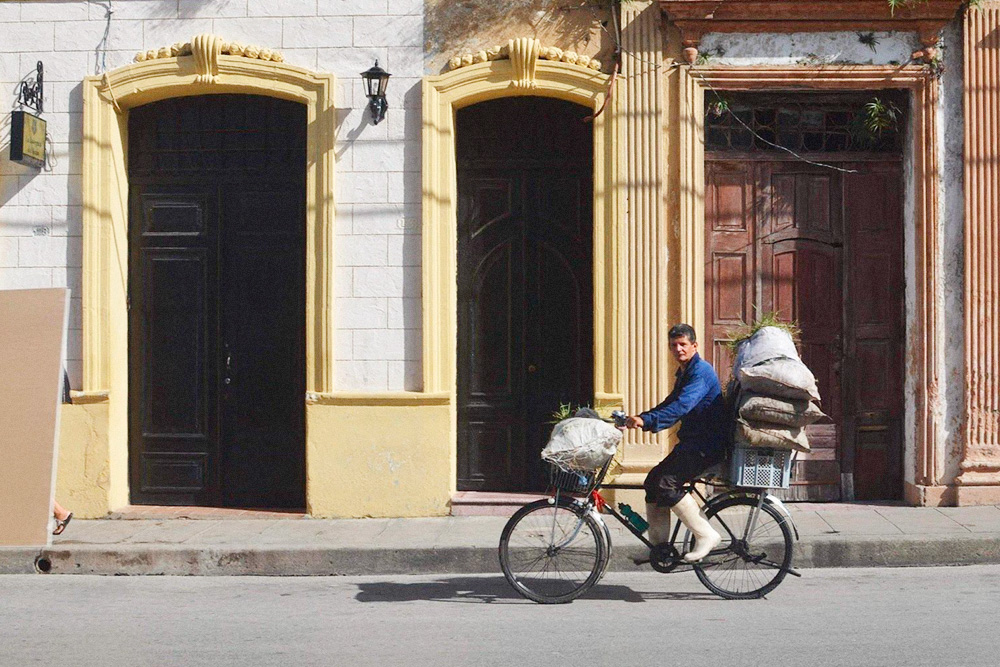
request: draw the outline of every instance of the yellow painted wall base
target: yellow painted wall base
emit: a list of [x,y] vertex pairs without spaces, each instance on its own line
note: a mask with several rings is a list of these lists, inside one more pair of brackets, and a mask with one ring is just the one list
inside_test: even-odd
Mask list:
[[109,403],[99,403],[79,405],[63,404],[60,416],[60,440],[57,469],[56,500],[73,513],[76,518],[103,518],[111,509],[109,492],[110,479],[108,425],[109,421]]
[[333,518],[442,516],[448,514],[452,483],[451,454],[449,433],[454,422],[451,405],[335,405],[313,404],[307,406],[307,480],[309,513],[316,517]]

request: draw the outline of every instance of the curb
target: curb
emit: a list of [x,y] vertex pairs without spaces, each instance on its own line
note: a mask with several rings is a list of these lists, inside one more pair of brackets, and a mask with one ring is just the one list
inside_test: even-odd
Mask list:
[[[30,574],[36,572],[35,562],[40,553],[47,560],[51,574],[227,576],[339,576],[498,573],[499,569],[496,546],[479,546],[440,548],[327,548],[312,546],[285,546],[272,548],[207,546],[203,548],[140,544],[136,545],[89,545],[50,549],[10,548],[0,550],[0,574]],[[951,535],[934,539],[914,538],[854,537],[850,539],[816,539],[795,544],[794,565],[795,569],[843,567],[903,567],[1000,564],[1000,540],[995,537],[958,537]],[[636,545],[616,545],[608,568],[613,571],[635,571],[647,568],[633,564],[632,558],[644,555],[643,547]]]

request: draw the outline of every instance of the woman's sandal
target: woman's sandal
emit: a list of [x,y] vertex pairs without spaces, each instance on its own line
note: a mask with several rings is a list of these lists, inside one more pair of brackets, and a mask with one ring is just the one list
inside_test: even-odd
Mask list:
[[57,519],[55,527],[52,532],[53,535],[58,535],[62,534],[65,529],[70,522],[73,517],[73,513],[71,512],[65,517],[67,518],[61,520]]

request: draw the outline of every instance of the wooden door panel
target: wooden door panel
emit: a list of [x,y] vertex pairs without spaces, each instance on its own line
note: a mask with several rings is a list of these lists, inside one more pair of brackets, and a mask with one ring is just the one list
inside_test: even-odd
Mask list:
[[550,414],[557,408],[560,397],[567,395],[582,395],[591,384],[588,371],[592,366],[592,348],[589,335],[584,329],[590,315],[592,298],[589,280],[583,281],[568,259],[556,248],[539,243],[533,265],[536,269],[533,278],[529,283],[532,293],[529,298],[533,301],[535,315],[528,324],[533,329],[528,333],[534,340],[531,347],[535,354],[526,360],[535,370],[529,369],[529,377],[536,395],[541,401],[540,408]]
[[550,416],[561,402],[588,403],[593,402],[592,182],[590,129],[578,120],[586,114],[582,108],[562,101],[537,98],[507,98],[467,107],[456,114],[459,200],[458,223],[458,489],[463,490],[518,491],[542,490],[547,482],[539,455],[551,429]]
[[514,273],[514,249],[511,242],[505,242],[493,250],[478,266],[473,277],[473,294],[469,301],[469,358],[471,365],[470,396],[476,401],[501,399],[511,401],[515,393],[521,389],[515,380],[514,371],[522,362],[514,343],[520,338],[520,319],[513,308],[512,297],[520,292]]
[[208,435],[210,353],[205,335],[210,317],[205,287],[209,272],[205,249],[148,248],[141,251],[143,267],[143,317],[148,341],[143,347],[143,432],[146,438],[166,439],[176,436],[186,439],[205,439]]
[[803,361],[815,374],[824,410],[833,420],[834,424],[819,424],[806,427],[813,452],[797,462],[795,484],[783,497],[795,500],[831,500],[840,498],[839,451],[840,447],[841,389],[836,369],[841,349],[842,313],[842,258],[839,245],[841,217],[839,211],[841,203],[839,178],[825,169],[796,164],[764,163],[757,166],[765,216],[759,223],[767,233],[759,246],[763,266],[771,267],[771,272],[761,275],[761,312],[775,311],[781,320],[797,322],[801,332],[798,348]]
[[905,291],[902,268],[903,241],[901,173],[897,164],[884,164],[863,173],[845,175],[845,216],[852,221],[848,239],[848,292],[846,314],[849,324],[844,365],[847,376],[853,379],[845,393],[849,432],[845,457],[854,473],[855,495],[859,499],[899,498],[902,484],[902,423],[904,411],[903,384],[903,296]]
[[706,281],[708,289],[705,341],[702,352],[715,369],[724,387],[728,383],[733,361],[727,345],[729,332],[753,319],[756,273],[754,242],[756,237],[753,212],[754,186],[752,175],[745,164],[735,163],[709,162],[706,166],[707,187],[706,192]]
[[221,451],[223,502],[230,506],[299,508],[305,506],[305,454],[303,446],[305,430],[305,215],[304,189],[272,185],[265,189],[229,188],[225,189],[222,299],[223,305],[223,354],[222,417],[227,446]]
[[129,285],[130,377],[130,482],[135,502],[169,502],[174,499],[193,504],[209,503],[214,499],[217,456],[216,365],[213,341],[217,329],[214,314],[217,303],[211,287],[217,271],[211,247],[215,235],[205,222],[218,212],[210,190],[200,186],[170,185],[133,186],[130,195]]

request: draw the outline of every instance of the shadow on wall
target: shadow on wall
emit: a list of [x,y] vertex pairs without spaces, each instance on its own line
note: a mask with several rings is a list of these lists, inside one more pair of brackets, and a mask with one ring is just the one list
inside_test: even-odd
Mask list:
[[[390,80],[388,115],[378,126],[373,125],[363,92],[356,85],[354,108],[338,110],[336,158],[339,164],[348,163],[347,171],[363,183],[365,175],[380,171],[389,172],[388,190],[380,192],[346,192],[348,198],[337,205],[338,233],[359,236],[371,234],[390,238],[387,265],[359,267],[373,271],[384,269],[386,285],[396,283],[386,291],[373,292],[368,286],[351,296],[387,298],[389,302],[386,315],[388,328],[402,330],[403,358],[392,361],[388,381],[390,390],[423,391],[422,377],[421,242],[421,83],[420,79],[402,79],[398,81]],[[362,159],[375,161],[362,164]]]
[[[10,161],[10,112],[0,113],[0,289],[25,289],[55,287],[69,287],[72,295],[67,350],[67,367],[72,387],[80,388],[82,375],[81,310],[82,263],[82,84],[77,83],[57,100],[46,98],[47,111],[40,116],[47,121],[46,164],[41,170]],[[17,108],[16,98],[10,108]]]
[[[460,50],[469,48],[477,50],[498,44],[506,44],[508,39],[525,36],[538,37],[545,45],[552,44],[565,48],[575,48],[591,55],[598,49],[585,48],[596,38],[605,46],[600,50],[610,53],[610,40],[604,28],[611,29],[608,10],[594,2],[568,3],[564,0],[467,0],[461,3],[450,0],[434,0],[425,3],[424,26],[425,49],[428,53],[451,55]],[[447,60],[446,56],[440,67],[444,68]]]

